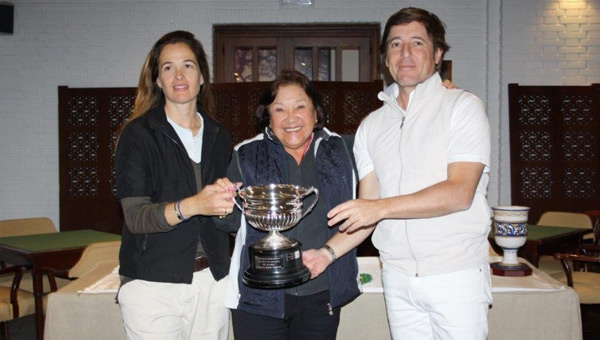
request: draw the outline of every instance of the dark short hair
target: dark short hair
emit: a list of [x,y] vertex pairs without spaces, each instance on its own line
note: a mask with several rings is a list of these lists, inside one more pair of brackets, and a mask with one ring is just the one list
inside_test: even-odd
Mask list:
[[320,95],[306,76],[298,71],[292,70],[283,70],[279,75],[269,86],[263,93],[259,101],[255,113],[255,117],[259,131],[263,131],[265,127],[269,126],[270,120],[270,115],[268,108],[274,101],[280,87],[288,85],[296,85],[300,86],[311,100],[317,115],[317,120],[314,130],[322,129],[327,119],[327,112]]
[[[429,37],[433,41],[434,51],[441,48],[443,60],[444,55],[451,47],[445,42],[445,24],[434,14],[420,8],[408,7],[409,8],[404,8],[393,14],[387,21],[380,46],[380,52],[382,56],[386,56],[390,30],[395,26],[408,24],[414,21],[416,21],[423,24]],[[437,66],[441,68],[441,63]]]

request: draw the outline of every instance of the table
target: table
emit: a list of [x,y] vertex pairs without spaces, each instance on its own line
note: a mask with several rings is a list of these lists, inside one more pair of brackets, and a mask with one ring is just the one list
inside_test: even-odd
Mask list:
[[[538,340],[581,340],[582,334],[581,321],[578,296],[573,290],[534,268],[533,275],[525,278],[503,277],[492,276],[493,305],[489,315],[489,340],[512,340],[517,339]],[[105,264],[49,295],[46,326],[46,340],[127,340],[119,307],[115,302],[115,292],[102,293],[98,292],[94,294],[82,292],[86,288],[113,271],[117,263]],[[378,268],[376,265],[374,271],[369,271],[373,277],[373,281],[363,287],[364,293],[348,305],[342,308],[341,319],[337,338],[341,340],[361,340],[366,339],[389,340],[390,336]],[[360,257],[359,262],[361,274],[368,264],[379,263],[376,257]],[[490,258],[492,263],[500,258]],[[231,330],[229,339],[234,339]]]
[[61,270],[66,270],[72,267],[79,259],[85,247],[91,243],[120,240],[121,236],[93,230],[78,230],[74,231],[0,238],[0,260],[10,264],[31,266],[32,270],[33,288],[35,303],[35,314],[37,339],[42,340],[44,328],[43,291],[42,277],[46,268]]
[[[539,259],[540,255],[552,255],[555,253],[571,249],[582,244],[584,235],[592,232],[591,229],[568,227],[558,227],[548,226],[528,225],[527,243],[518,250],[518,256],[522,257],[526,259],[537,268],[539,265]],[[498,254],[502,254],[502,249],[496,245],[492,231],[488,238],[494,249]]]
[[[578,295],[571,289],[534,267],[532,277],[506,277],[492,276],[492,289],[493,303],[489,313],[489,333],[488,340],[512,340],[516,339],[539,340],[582,340],[581,318]],[[368,339],[387,340],[391,339],[385,309],[385,301],[382,293],[381,280],[375,280],[380,270],[372,265],[373,259],[359,258],[360,271],[371,273],[374,281],[364,286],[364,292],[354,301],[342,309],[340,326],[338,332],[338,339]],[[490,257],[490,262],[500,261],[501,257]],[[520,262],[526,263],[531,266],[526,260],[521,258]]]
[[62,340],[101,339],[112,340],[127,339],[122,320],[120,309],[115,300],[116,292],[93,294],[84,294],[80,292],[100,279],[109,274],[118,266],[118,262],[104,262],[93,270],[61,288],[56,292],[49,294],[47,303],[44,339],[49,340]]

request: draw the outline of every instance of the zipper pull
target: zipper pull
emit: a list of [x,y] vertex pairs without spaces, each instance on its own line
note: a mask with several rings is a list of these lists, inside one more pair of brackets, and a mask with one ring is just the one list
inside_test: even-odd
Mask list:
[[329,315],[333,316],[334,312],[333,314],[333,309],[331,303],[327,303],[328,311]]
[[403,116],[402,119],[400,129],[402,129],[405,119],[405,116]]

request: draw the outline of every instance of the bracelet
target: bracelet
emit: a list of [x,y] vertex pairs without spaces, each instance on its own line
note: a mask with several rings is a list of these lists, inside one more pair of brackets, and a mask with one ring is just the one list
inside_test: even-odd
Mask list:
[[328,245],[329,244],[324,244],[321,248],[321,249],[325,249],[332,257],[332,259],[331,263],[333,263],[337,260],[337,256],[333,248]]
[[184,216],[180,209],[181,199],[174,204],[174,209],[176,213],[178,219],[182,222],[188,221],[189,219]]

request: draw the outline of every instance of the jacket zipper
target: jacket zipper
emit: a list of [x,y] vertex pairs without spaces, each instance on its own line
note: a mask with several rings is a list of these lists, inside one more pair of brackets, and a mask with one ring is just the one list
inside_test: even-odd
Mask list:
[[147,246],[148,234],[145,234],[143,240],[141,250],[142,250],[141,254],[143,255],[145,252]]
[[[302,158],[302,159],[298,165],[299,178],[302,179],[302,161],[304,157],[309,150],[311,145],[314,138],[314,132],[312,136],[311,135],[311,140],[308,145],[304,151]],[[298,237],[299,239],[303,239],[304,234],[303,230],[305,229],[301,228],[300,229]],[[298,291],[298,286],[294,286],[296,287],[293,287],[293,295],[298,296],[299,296]],[[316,141],[315,142],[315,148],[314,152],[316,156],[316,153],[317,143],[320,141],[318,140]],[[289,177],[288,180],[289,182]]]
[[162,135],[163,134],[175,144],[181,149],[182,148],[184,149],[179,151],[184,151],[187,155],[187,152],[183,146],[182,146],[174,139],[165,132],[161,130]]
[[[176,140],[170,136],[165,131],[161,130],[159,131],[163,134],[177,146],[183,154],[189,157],[187,153],[187,151],[184,146],[178,143],[177,140]],[[202,172],[204,172],[206,168],[207,167],[202,167]],[[195,174],[194,169],[192,169],[192,174]],[[203,147],[204,149],[204,144]],[[203,180],[202,178],[200,179]],[[204,183],[203,181],[201,182]]]
[[[409,238],[408,227],[406,219],[404,220],[405,226],[405,233],[407,241],[408,248],[413,260],[415,264],[415,277],[419,277],[418,270],[418,265],[411,246]],[[397,108],[392,105],[391,105],[393,109],[397,109],[402,116],[401,124],[399,129],[401,134],[400,137],[399,146],[398,144],[399,152],[401,153],[402,131],[403,126],[406,118],[406,109],[404,113],[403,114],[403,110],[398,106],[396,101],[394,101],[396,104]],[[402,176],[402,173],[400,173],[400,176]],[[402,172],[402,168],[401,166],[401,170]]]

